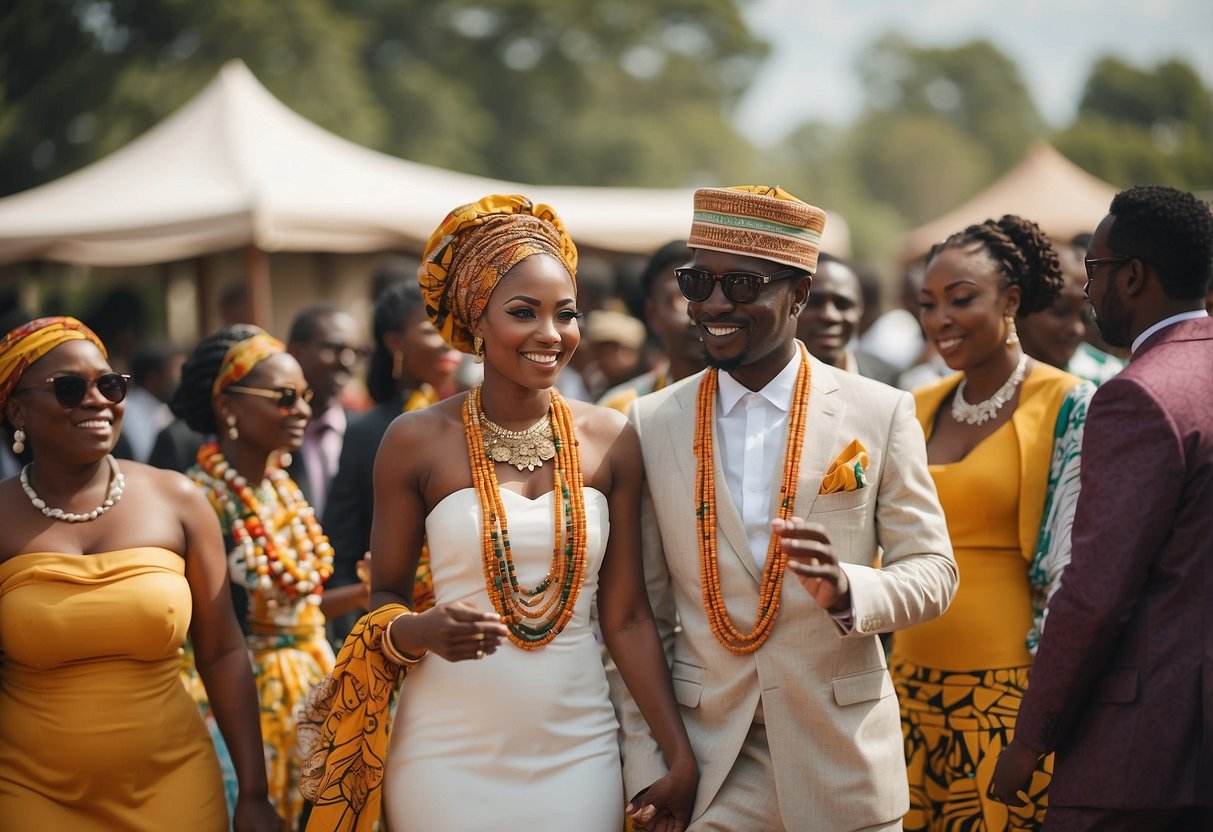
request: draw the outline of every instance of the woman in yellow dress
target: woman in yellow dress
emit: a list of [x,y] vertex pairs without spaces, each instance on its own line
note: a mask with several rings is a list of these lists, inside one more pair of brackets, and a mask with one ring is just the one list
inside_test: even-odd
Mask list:
[[183,366],[181,383],[169,406],[197,432],[219,436],[199,450],[196,465],[186,471],[218,515],[228,549],[229,571],[239,592],[236,605],[247,615],[247,643],[252,656],[271,800],[293,831],[305,809],[298,788],[300,760],[296,748],[296,714],[313,687],[333,668],[334,656],[325,636],[325,618],[367,604],[367,587],[354,584],[326,594],[323,586],[332,572],[332,550],[312,510],[286,471],[286,454],[299,449],[310,414],[310,392],[300,366],[279,341],[255,326],[239,324],[224,328],[201,342]]
[[229,829],[216,756],[197,710],[178,680],[179,653],[188,631],[193,639],[200,673],[232,752],[240,788],[234,827],[241,832],[279,830],[281,822],[268,801],[252,677],[230,597],[219,529],[205,501],[182,475],[112,458],[111,452],[120,432],[127,379],[111,371],[104,346],[88,328],[73,318],[43,318],[16,328],[0,341],[0,411],[17,455],[30,450],[34,461],[0,485],[0,687],[0,824],[4,829],[151,832],[165,829],[216,832]]
[[1074,376],[1028,358],[1019,345],[1015,320],[1048,309],[1060,291],[1062,279],[1055,250],[1035,222],[1008,215],[955,233],[931,253],[920,294],[921,321],[928,340],[958,374],[915,392],[918,414],[927,438],[928,462],[944,508],[960,574],[960,588],[950,608],[938,619],[896,634],[890,663],[901,706],[912,805],[904,824],[907,830],[981,829],[988,831],[1037,829],[1043,818],[1052,758],[1046,758],[1033,780],[1029,804],[1017,809],[992,800],[985,794],[997,757],[1011,737],[1048,598],[1069,558],[1069,535],[1077,493],[1081,430],[1092,387]]

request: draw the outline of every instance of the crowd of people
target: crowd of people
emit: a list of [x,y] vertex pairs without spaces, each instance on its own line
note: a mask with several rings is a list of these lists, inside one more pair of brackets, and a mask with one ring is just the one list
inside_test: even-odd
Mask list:
[[[1121,191],[1091,234],[1057,246],[1030,218],[1008,215],[956,230],[907,275],[905,308],[880,314],[869,270],[820,250],[826,213],[776,187],[700,188],[689,233],[651,256],[629,305],[586,307],[576,246],[553,207],[503,193],[452,210],[429,239],[416,272],[393,261],[379,271],[368,338],[348,312],[324,300],[300,311],[284,340],[246,322],[228,323],[187,352],[153,343],[116,367],[105,339],[73,316],[12,320],[0,345],[0,418],[7,436],[0,510],[0,826],[26,830],[465,830],[495,827],[564,830],[1192,830],[1213,828],[1209,509],[1213,504],[1213,214],[1193,195],[1156,185]],[[364,362],[367,408],[350,407],[350,383]]]

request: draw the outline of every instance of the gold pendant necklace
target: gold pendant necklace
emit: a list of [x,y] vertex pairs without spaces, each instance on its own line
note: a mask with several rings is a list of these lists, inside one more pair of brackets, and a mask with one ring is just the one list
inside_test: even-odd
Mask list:
[[550,416],[546,414],[538,422],[522,431],[510,431],[490,421],[481,410],[479,416],[483,431],[485,452],[490,460],[514,465],[520,471],[524,469],[531,471],[543,466],[544,461],[552,459],[556,453]]

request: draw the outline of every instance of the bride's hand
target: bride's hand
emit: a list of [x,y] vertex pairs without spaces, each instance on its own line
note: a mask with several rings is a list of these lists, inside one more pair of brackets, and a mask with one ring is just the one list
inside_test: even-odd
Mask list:
[[[436,606],[416,616],[408,616],[414,634],[408,638],[410,645],[398,644],[402,649],[414,656],[428,650],[449,661],[456,661],[480,659],[495,652],[508,633],[498,614],[482,612],[465,602],[460,601]],[[415,652],[409,648],[415,644],[418,648]]]
[[637,828],[649,832],[681,832],[689,825],[698,783],[697,770],[679,770],[675,769],[637,794],[628,804],[625,812]]

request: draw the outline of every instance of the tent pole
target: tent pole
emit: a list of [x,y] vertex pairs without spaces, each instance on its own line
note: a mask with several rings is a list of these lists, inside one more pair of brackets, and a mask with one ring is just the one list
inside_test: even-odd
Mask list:
[[209,322],[209,311],[214,307],[214,288],[209,260],[205,254],[194,258],[195,271],[197,332],[199,338],[212,331]]
[[272,301],[270,285],[270,273],[268,255],[253,244],[248,244],[244,253],[245,279],[251,322],[270,332],[272,326]]

